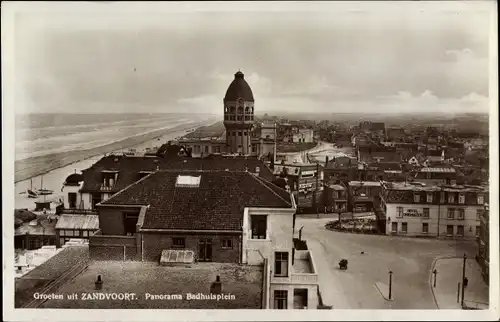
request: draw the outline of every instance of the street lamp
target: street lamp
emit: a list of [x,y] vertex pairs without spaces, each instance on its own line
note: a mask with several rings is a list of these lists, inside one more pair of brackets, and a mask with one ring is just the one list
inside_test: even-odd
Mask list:
[[465,273],[466,263],[467,257],[465,253],[464,252],[463,261],[463,266],[462,283],[462,292],[461,305],[463,308],[464,304],[464,300],[465,284]]
[[391,271],[389,271],[389,300],[393,299],[392,298],[392,276],[393,272]]
[[435,268],[433,271],[434,276],[434,280],[433,287],[436,287],[437,271]]

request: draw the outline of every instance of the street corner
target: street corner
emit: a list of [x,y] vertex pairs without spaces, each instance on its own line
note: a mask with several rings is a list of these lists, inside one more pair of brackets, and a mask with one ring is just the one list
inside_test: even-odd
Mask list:
[[[446,258],[439,258],[435,260],[434,266],[431,272],[431,287],[435,300],[436,304],[439,309],[461,309],[467,306],[471,306],[480,308],[487,307],[489,302],[489,288],[482,276],[479,264],[472,258],[454,257],[452,258],[448,257]],[[467,284],[463,285],[464,276]]]
[[387,284],[380,282],[376,282],[374,285],[374,286],[378,291],[383,298],[387,301],[394,301],[394,293],[393,295],[392,290]]

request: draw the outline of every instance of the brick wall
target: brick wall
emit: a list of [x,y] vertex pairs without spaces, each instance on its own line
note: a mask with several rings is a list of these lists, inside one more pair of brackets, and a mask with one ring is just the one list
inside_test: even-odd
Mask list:
[[[229,263],[240,263],[241,254],[240,256],[241,248],[240,234],[185,234],[163,233],[143,233],[144,261],[159,261],[162,250],[173,249],[172,244],[172,238],[185,238],[185,249],[189,249],[194,251],[196,255],[199,253],[198,244],[200,239],[210,239],[212,243],[212,262]],[[230,249],[222,248],[222,239],[231,239],[233,242],[233,247]]]
[[[125,260],[141,260],[135,256],[137,255],[135,246],[133,247],[129,246],[117,246],[102,245],[93,246],[89,247],[89,253],[92,260],[116,260],[123,261],[125,256]],[[124,247],[126,248],[124,253]]]

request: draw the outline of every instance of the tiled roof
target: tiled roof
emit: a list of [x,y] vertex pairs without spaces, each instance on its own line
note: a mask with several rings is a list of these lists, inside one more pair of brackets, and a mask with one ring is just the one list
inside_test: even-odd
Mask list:
[[55,235],[55,227],[56,223],[55,220],[41,219],[36,219],[32,221],[24,223],[15,229],[15,236],[30,234],[28,235],[41,235],[50,236]]
[[165,158],[157,157],[138,157],[116,156],[105,156],[91,167],[83,171],[84,183],[81,192],[99,192],[102,182],[102,171],[111,170],[118,171],[118,178],[114,186],[110,192],[115,193],[125,188],[140,179],[140,171],[156,171],[158,167],[161,170],[218,170],[243,171],[247,170],[254,173],[256,168],[259,167],[259,176],[271,181],[274,177],[270,169],[260,160],[256,158],[212,156],[204,158],[169,157]]
[[69,229],[90,230],[99,230],[99,216],[95,215],[74,215],[64,214],[60,216],[60,217],[55,228],[58,229]]
[[[290,194],[266,181],[247,172],[213,171],[159,171],[131,186],[102,203],[104,205],[149,205],[142,228],[159,229],[225,230],[241,230],[243,218],[243,211],[245,207],[286,208],[291,208]],[[176,187],[176,180],[179,175],[201,176],[199,187]]]

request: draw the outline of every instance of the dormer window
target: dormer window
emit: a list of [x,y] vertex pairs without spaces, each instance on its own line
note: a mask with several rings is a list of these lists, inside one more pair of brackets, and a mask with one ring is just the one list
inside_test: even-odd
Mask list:
[[455,203],[455,197],[454,193],[450,192],[448,195],[448,203]]
[[102,184],[101,188],[104,190],[108,190],[114,187],[118,178],[118,171],[111,171],[106,170],[102,171]]
[[427,193],[427,203],[432,203],[433,201],[433,194],[431,193]]
[[414,195],[414,201],[415,203],[419,203],[420,201],[420,195],[416,193]]
[[141,179],[153,173],[154,172],[148,171],[140,171],[139,174],[139,179]]

